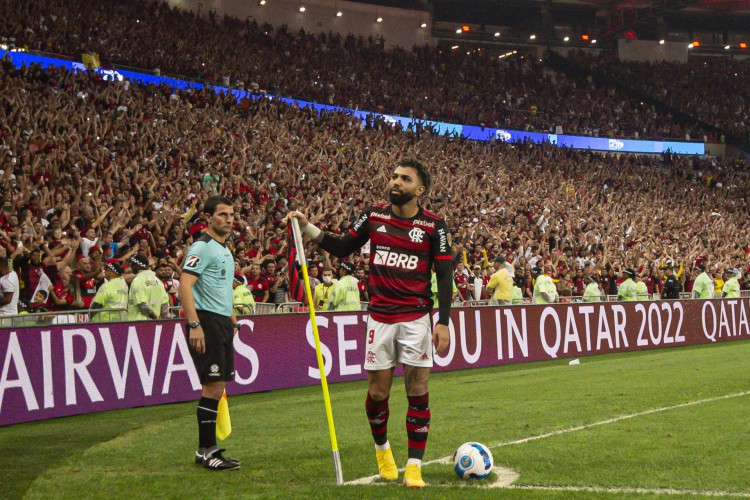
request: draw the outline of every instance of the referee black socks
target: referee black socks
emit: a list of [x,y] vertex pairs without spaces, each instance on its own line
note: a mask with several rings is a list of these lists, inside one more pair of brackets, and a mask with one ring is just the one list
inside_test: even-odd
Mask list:
[[202,396],[198,403],[197,410],[197,418],[199,430],[199,448],[204,449],[215,448],[217,443],[216,438],[216,421],[219,401]]

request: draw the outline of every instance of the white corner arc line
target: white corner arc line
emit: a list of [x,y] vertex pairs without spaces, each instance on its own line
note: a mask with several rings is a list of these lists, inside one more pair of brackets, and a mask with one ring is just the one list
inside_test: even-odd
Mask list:
[[[619,416],[583,425],[548,432],[516,440],[492,444],[488,448],[492,449],[522,444],[534,441],[614,423],[621,421],[682,408],[750,395],[750,391],[739,392],[672,405]],[[373,475],[348,481],[343,484],[349,485],[359,485],[375,483],[379,476]],[[550,489],[561,488],[565,490],[578,491],[575,486],[568,487],[526,486],[509,486],[520,489]],[[426,462],[422,465],[439,464],[448,464],[452,459],[451,455]],[[691,494],[687,491],[671,490],[637,490],[650,493],[659,492],[667,494],[671,491],[677,494]],[[602,492],[616,491],[631,492],[628,488],[601,488]],[[750,497],[750,494],[740,493],[730,493],[716,492],[717,495],[721,494]],[[584,487],[580,487],[580,491],[587,491]],[[636,493],[636,488],[631,490]],[[711,492],[704,492],[710,495]],[[502,470],[508,469],[498,468]]]

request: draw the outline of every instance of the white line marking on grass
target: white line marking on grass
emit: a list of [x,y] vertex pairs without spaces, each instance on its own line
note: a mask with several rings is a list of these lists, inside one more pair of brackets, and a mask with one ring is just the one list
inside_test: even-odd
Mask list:
[[[522,444],[534,441],[614,423],[625,420],[687,407],[750,395],[750,391],[740,392],[673,405],[620,416],[579,426],[549,432],[512,441],[497,443],[487,447],[492,449]],[[510,469],[494,466],[493,471],[497,473],[498,478],[495,482],[491,483],[491,487],[509,487],[519,489],[559,489],[577,491],[589,491],[584,487],[509,486],[518,477],[518,473]],[[673,491],[677,494],[693,494],[689,491],[669,490],[646,490],[622,488],[601,488],[601,492],[636,492],[669,494],[668,491]],[[349,481],[344,483],[352,485],[375,484],[379,478],[378,474]],[[450,464],[453,456],[448,456],[422,463],[426,466],[432,464]],[[745,496],[750,497],[750,493],[698,492],[694,492],[709,495],[722,495]],[[505,482],[511,475],[516,475],[510,483]],[[593,491],[600,491],[596,487]]]
[[607,493],[626,494],[670,495],[732,497],[750,498],[750,493],[744,492],[734,492],[702,490],[688,490],[653,488],[602,487],[570,486],[545,486],[523,485],[511,485],[504,488],[517,490],[575,492]]

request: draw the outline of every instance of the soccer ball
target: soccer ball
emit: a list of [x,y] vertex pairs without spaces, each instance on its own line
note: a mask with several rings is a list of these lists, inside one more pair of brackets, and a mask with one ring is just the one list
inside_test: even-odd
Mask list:
[[468,442],[461,445],[454,454],[453,459],[454,469],[457,475],[462,479],[474,478],[475,479],[480,479],[488,477],[493,468],[493,457],[490,451],[485,445],[475,442]]

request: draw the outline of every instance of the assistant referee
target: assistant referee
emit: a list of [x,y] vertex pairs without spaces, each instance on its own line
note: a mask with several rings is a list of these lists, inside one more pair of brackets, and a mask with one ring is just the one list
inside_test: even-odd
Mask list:
[[234,219],[233,203],[223,196],[212,196],[204,203],[204,215],[208,226],[205,233],[190,246],[184,263],[179,288],[179,294],[188,323],[187,328],[191,355],[202,384],[201,398],[198,403],[197,412],[199,435],[199,445],[194,462],[212,470],[231,470],[240,468],[240,461],[222,456],[223,450],[217,448],[216,433],[216,421],[218,406],[227,382],[235,378],[233,338],[236,328],[236,318],[232,309],[232,300],[234,269],[233,255],[224,243],[231,232]]

